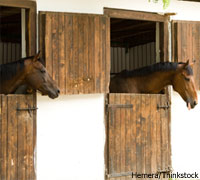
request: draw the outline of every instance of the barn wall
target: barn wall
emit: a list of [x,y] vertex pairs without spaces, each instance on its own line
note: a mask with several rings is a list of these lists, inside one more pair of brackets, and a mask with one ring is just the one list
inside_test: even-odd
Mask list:
[[112,47],[111,50],[111,73],[117,73],[125,69],[127,70],[131,70],[135,69],[148,65],[155,63],[156,63],[156,57],[155,46],[155,42],[151,42],[153,43],[149,43],[142,45],[133,47],[128,49],[120,47]]
[[[95,95],[63,96],[56,100],[52,100],[42,97],[38,97],[38,107],[39,107],[37,124],[38,122],[38,143],[37,147],[38,159],[37,168],[38,180],[46,179],[50,180],[57,179],[61,180],[64,179],[77,179],[103,179],[104,160],[102,155],[104,148],[104,141],[105,139],[103,126],[104,126],[103,108],[104,104],[103,99],[103,94],[99,95]],[[200,161],[199,151],[200,149],[200,144],[198,140],[198,135],[200,124],[199,118],[200,116],[199,104],[194,110],[188,111],[184,102],[176,93],[173,93],[172,100],[172,163],[175,171],[184,172],[185,169],[189,172],[196,170],[200,173],[199,165]],[[161,1],[158,3],[149,3],[148,0],[109,0],[111,1],[103,0],[99,1],[97,0],[73,0],[59,0],[55,1],[43,0],[37,0],[37,7],[38,11],[52,11],[69,12],[92,13],[103,14],[103,7],[158,12],[178,12],[172,19],[189,20],[199,20],[199,15],[200,3],[178,1],[176,0],[171,0],[171,5],[165,10],[163,10]],[[94,172],[98,172],[98,176],[94,178],[95,174]],[[65,131],[65,127],[70,131]],[[94,140],[90,136],[95,136]],[[100,143],[96,144],[100,138]],[[84,113],[80,110],[85,110]],[[96,154],[95,160],[93,159]],[[87,177],[91,174],[90,178]],[[73,130],[77,132],[75,134]],[[92,131],[89,136],[90,131]]]
[[21,47],[20,43],[6,42],[0,42],[0,64],[2,64],[14,61],[21,58]]
[[104,176],[104,144],[105,136],[103,118],[104,120],[104,97],[101,93],[97,95],[63,95],[55,100],[51,100],[47,97],[38,95],[38,104],[37,135],[37,180],[65,180],[70,179],[77,180],[81,179],[94,180],[103,180]]

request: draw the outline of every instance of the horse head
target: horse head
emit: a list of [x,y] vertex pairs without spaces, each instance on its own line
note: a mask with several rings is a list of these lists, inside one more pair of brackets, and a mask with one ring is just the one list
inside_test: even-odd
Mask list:
[[175,74],[173,80],[172,85],[173,83],[173,89],[178,92],[186,103],[188,108],[189,109],[194,108],[196,104],[197,106],[198,100],[197,93],[194,81],[192,66],[194,64],[189,64],[189,60],[185,63],[179,63]]
[[59,88],[58,87],[55,82],[49,74],[46,69],[43,65],[39,60],[39,57],[40,53],[37,53],[32,59],[28,59],[24,62],[26,74],[25,80],[28,85],[32,88],[36,90],[39,90],[43,95],[47,95],[51,98],[53,99],[58,97],[60,92]]

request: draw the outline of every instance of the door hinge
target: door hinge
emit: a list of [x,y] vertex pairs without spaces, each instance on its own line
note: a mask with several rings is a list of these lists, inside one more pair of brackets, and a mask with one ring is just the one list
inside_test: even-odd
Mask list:
[[164,169],[159,169],[158,168],[157,173],[162,174],[164,174],[169,173],[173,171],[173,168],[172,167],[168,167]]
[[17,106],[16,110],[19,111],[28,111],[30,116],[32,116],[31,113],[31,111],[34,111],[38,109],[38,108],[33,106],[33,107],[24,108],[20,108],[17,104]]
[[132,176],[133,172],[123,172],[119,173],[115,173],[107,174],[107,178],[112,178],[125,177]]
[[106,105],[107,109],[111,109],[122,108],[133,108],[133,104],[108,104]]
[[168,101],[166,104],[162,105],[157,104],[157,109],[159,110],[160,109],[164,109],[165,110],[170,108],[170,103]]

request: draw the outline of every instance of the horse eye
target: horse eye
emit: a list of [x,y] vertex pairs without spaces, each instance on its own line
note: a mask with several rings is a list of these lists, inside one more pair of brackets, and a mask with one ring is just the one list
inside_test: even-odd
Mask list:
[[190,81],[190,78],[184,77],[186,81]]
[[45,73],[46,71],[45,70],[41,70],[41,73]]

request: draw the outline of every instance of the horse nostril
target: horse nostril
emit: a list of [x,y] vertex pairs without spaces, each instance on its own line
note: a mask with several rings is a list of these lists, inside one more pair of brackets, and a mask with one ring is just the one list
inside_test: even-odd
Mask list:
[[60,94],[60,90],[58,88],[57,93]]
[[194,101],[194,105],[197,105],[197,103],[198,102]]

